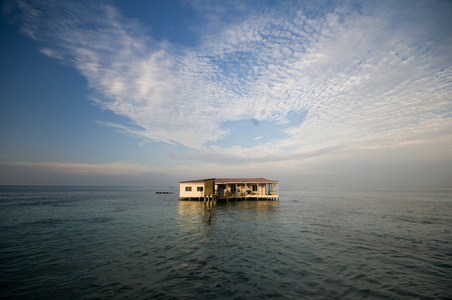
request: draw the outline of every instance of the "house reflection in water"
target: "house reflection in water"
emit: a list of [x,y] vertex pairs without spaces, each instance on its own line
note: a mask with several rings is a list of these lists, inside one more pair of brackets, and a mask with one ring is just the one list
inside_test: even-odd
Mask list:
[[210,225],[214,225],[218,219],[239,221],[244,220],[248,222],[253,220],[258,221],[271,221],[275,216],[279,215],[279,201],[267,201],[243,201],[219,202],[215,205],[211,207],[205,207],[201,201],[179,201],[178,210],[179,220],[189,232],[191,227],[198,227],[200,222]]

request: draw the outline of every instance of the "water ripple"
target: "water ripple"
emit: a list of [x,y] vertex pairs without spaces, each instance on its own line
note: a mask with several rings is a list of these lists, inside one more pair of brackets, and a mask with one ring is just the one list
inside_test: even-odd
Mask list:
[[[67,298],[91,299],[95,298],[196,299],[230,298],[235,299],[295,299],[364,298],[415,299],[448,298],[452,293],[452,251],[451,242],[452,197],[436,192],[431,194],[396,191],[366,190],[304,190],[282,195],[281,202],[230,202],[207,208],[200,202],[179,202],[176,198],[156,197],[154,189],[83,188],[48,188],[44,189],[8,191],[0,197],[5,205],[1,205],[0,236],[0,271],[5,274],[0,281],[0,298]],[[15,201],[32,205],[10,205]],[[70,203],[70,205],[54,205],[50,203]]]

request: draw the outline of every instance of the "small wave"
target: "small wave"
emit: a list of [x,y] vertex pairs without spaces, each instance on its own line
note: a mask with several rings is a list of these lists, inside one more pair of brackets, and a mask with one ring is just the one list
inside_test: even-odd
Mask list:
[[92,218],[88,218],[78,219],[70,218],[66,219],[54,218],[43,219],[35,221],[29,222],[24,223],[24,225],[42,225],[49,224],[54,225],[54,224],[75,223],[85,223],[83,222],[90,223],[105,223],[109,222],[113,219],[112,218],[104,217],[96,217]]

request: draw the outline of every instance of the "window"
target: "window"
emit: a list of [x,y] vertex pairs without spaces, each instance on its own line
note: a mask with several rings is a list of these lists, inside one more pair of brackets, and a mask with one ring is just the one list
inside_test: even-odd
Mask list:
[[197,187],[197,191],[200,192],[204,191],[203,190],[203,187]]
[[192,187],[191,186],[187,186],[186,188],[185,186],[185,191],[187,192],[191,192],[192,191]]
[[252,191],[257,191],[257,185],[253,185],[252,187]]

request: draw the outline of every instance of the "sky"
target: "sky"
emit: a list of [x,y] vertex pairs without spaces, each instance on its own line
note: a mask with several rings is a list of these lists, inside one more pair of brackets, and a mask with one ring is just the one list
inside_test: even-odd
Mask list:
[[410,186],[435,187],[452,185],[452,1],[421,1],[214,1],[189,0],[151,1],[115,1],[7,0],[0,3],[0,185],[153,185],[176,186],[179,181],[215,177],[262,177],[281,181],[281,187],[336,186],[361,186],[365,187]]

